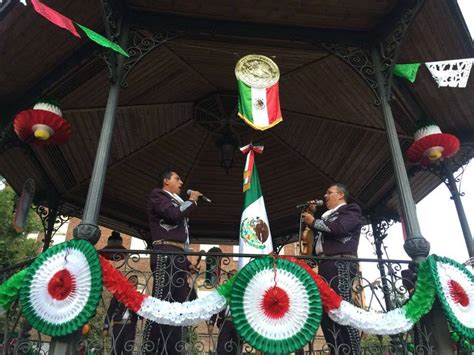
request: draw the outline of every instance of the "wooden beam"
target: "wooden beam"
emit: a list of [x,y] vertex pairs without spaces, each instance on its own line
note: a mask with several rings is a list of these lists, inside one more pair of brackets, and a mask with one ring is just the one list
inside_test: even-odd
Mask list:
[[335,42],[345,45],[355,47],[368,47],[371,41],[372,36],[371,32],[359,31],[325,29],[291,26],[260,24],[245,22],[216,20],[208,18],[200,18],[154,13],[135,11],[131,11],[130,17],[132,25],[139,27],[156,30],[162,30],[182,33],[190,37],[197,37],[221,35],[224,36],[254,38],[311,42]]

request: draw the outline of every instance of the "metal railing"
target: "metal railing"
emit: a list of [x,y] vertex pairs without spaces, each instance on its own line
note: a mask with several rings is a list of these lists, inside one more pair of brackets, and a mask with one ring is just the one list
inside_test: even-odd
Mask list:
[[[239,338],[230,318],[225,309],[207,321],[194,326],[178,327],[169,327],[152,324],[113,304],[111,294],[104,289],[96,314],[83,330],[76,348],[78,354],[126,354],[159,353],[165,349],[169,352],[187,354],[244,354],[257,353],[252,347]],[[184,301],[205,296],[232,276],[235,271],[239,254],[183,252],[133,251],[117,250],[113,257],[110,250],[107,254],[114,266],[122,272],[141,292],[170,301]],[[352,303],[367,310],[386,311],[402,305],[407,301],[414,286],[414,276],[410,269],[411,261],[337,258],[336,264],[349,270],[359,263],[353,274],[350,290]],[[348,344],[331,344],[326,342],[320,328],[312,341],[294,354],[349,354],[353,353],[368,354],[407,354],[412,353],[425,354],[436,353],[431,335],[421,321],[410,332],[391,336],[380,336],[361,334],[360,345],[356,352],[351,351]],[[0,320],[1,330],[1,354],[49,353],[51,338],[31,328],[22,316],[17,301]],[[317,262],[311,257],[297,257],[314,266]],[[195,265],[199,272],[189,271],[189,264]],[[384,278],[374,276],[380,273],[380,268],[384,268]],[[11,275],[15,268],[3,271]],[[334,258],[321,258],[320,260],[334,260]],[[24,262],[18,269],[25,267]]]

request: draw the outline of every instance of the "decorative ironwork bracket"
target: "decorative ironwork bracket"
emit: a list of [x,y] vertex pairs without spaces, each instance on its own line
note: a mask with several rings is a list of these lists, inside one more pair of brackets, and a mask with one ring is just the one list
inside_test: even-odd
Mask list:
[[372,234],[375,242],[381,243],[387,236],[387,232],[390,227],[394,225],[397,221],[393,218],[389,216],[375,215],[371,215],[370,218],[372,226]]
[[[469,146],[462,150],[456,155],[448,160],[431,164],[425,167],[420,165],[417,166],[415,171],[425,171],[430,173],[438,177],[448,188],[452,195],[451,198],[452,200],[455,195],[460,196],[466,195],[458,189],[456,185],[451,183],[453,180],[455,183],[459,183],[464,172],[464,167],[467,165],[474,155],[474,148]],[[463,170],[458,176],[454,176],[454,173],[459,169]]]
[[44,232],[44,240],[43,251],[47,249],[53,241],[54,236],[61,227],[71,219],[70,215],[60,214],[61,209],[60,205],[56,206],[53,206],[49,208],[41,205],[36,206],[32,207],[37,214],[41,220]]
[[176,32],[172,32],[166,31],[154,33],[148,36],[145,36],[137,30],[133,30],[130,32],[129,47],[127,47],[127,52],[130,56],[123,64],[124,71],[121,82],[121,87],[124,88],[128,87],[126,80],[129,74],[138,63],[145,57],[155,49],[159,47],[166,42],[176,39],[180,35]]
[[[139,62],[155,49],[159,47],[163,44],[180,36],[178,33],[166,31],[153,33],[147,37],[137,30],[132,30],[129,35],[130,36],[129,43],[125,51],[129,54],[129,58],[125,59],[122,69],[123,69],[122,77],[119,85],[123,88],[128,88],[127,78],[129,74]],[[116,68],[117,64],[116,56],[112,55],[107,51],[102,51],[99,55],[100,58],[104,60],[109,70],[109,79],[114,82],[117,78]]]
[[[398,55],[401,42],[406,31],[418,12],[425,0],[415,0],[412,4],[398,11],[398,17],[393,23],[389,31],[383,31],[387,26],[381,27],[371,46],[377,46],[380,53],[382,74],[385,82],[385,88],[389,94],[392,81],[392,77],[393,69],[396,63],[396,59]],[[356,71],[359,75],[366,83],[375,95],[375,105],[379,106],[381,103],[381,99],[377,89],[378,86],[375,74],[375,66],[372,60],[371,52],[371,48],[361,48],[344,46],[337,43],[323,42],[314,43],[339,58]]]
[[[179,36],[177,32],[167,31],[157,32],[147,36],[136,29],[130,30],[126,51],[130,56],[124,60],[120,77],[118,77],[118,66],[117,55],[107,50],[100,52],[98,56],[105,62],[109,70],[109,78],[112,82],[119,81],[122,88],[128,87],[127,78],[129,74],[138,63],[147,55],[164,43],[173,39]],[[125,17],[125,10],[116,1],[110,0],[102,0],[103,5],[102,10],[107,36],[111,41],[118,42],[124,29]]]

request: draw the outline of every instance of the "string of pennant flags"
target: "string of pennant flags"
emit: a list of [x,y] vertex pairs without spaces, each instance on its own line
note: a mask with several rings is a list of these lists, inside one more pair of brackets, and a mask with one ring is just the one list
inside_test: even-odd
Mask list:
[[[77,27],[91,40],[99,45],[112,50],[124,56],[129,57],[126,51],[121,46],[89,28],[76,22],[37,0],[29,0],[34,10],[40,15],[52,23],[66,30],[76,37],[82,38],[77,28]],[[19,0],[23,5],[27,6],[27,0]],[[0,0],[1,4],[2,0]]]
[[[118,44],[110,40],[89,28],[76,22],[37,0],[29,0],[35,11],[49,21],[57,26],[66,30],[76,37],[82,38],[77,28],[78,28],[91,40],[99,45],[112,50],[124,56],[129,57],[128,53]],[[465,59],[460,59],[443,61],[429,62],[424,63],[439,87],[453,87],[466,88],[474,61],[474,57]],[[417,74],[422,63],[409,63],[407,64],[396,64],[393,71],[394,75],[404,78],[413,83],[416,81]],[[19,0],[23,5],[27,6],[27,0]]]
[[[443,61],[429,62],[424,63],[427,68],[430,72],[433,78],[438,85],[438,87],[454,87],[465,88],[467,85],[474,60],[474,58],[466,58],[464,59],[460,59]],[[413,83],[416,81],[418,71],[423,63],[411,63],[409,64],[396,64],[393,71],[394,75],[404,78]]]

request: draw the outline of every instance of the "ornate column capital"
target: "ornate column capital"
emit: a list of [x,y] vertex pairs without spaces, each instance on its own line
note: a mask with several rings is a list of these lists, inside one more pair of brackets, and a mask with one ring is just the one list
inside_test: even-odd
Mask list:
[[88,241],[93,244],[93,245],[97,243],[100,238],[101,234],[101,232],[98,226],[93,224],[81,223],[74,229],[73,234],[74,239],[79,239]]
[[421,236],[415,236],[407,239],[404,244],[404,249],[409,256],[415,261],[419,261],[425,258],[429,255],[430,247],[430,243],[426,239]]

